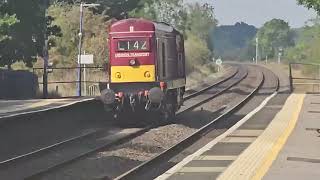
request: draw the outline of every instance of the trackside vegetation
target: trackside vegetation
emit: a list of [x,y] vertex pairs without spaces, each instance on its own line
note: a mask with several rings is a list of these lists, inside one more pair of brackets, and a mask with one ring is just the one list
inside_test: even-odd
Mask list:
[[[231,60],[251,60],[255,55],[255,39],[259,38],[259,60],[270,59],[276,59],[280,51],[288,61],[319,62],[320,56],[318,49],[320,45],[320,24],[319,18],[311,20],[304,27],[296,29],[291,28],[289,23],[279,19],[273,19],[267,22],[259,29],[244,22],[240,22],[233,25],[224,25],[218,26],[218,21],[214,15],[215,8],[209,4],[183,0],[107,0],[87,0],[86,3],[99,3],[100,7],[92,8],[86,8],[84,12],[84,31],[83,48],[86,53],[95,54],[95,64],[101,66],[108,62],[108,48],[107,43],[108,29],[112,22],[131,17],[139,17],[171,24],[185,35],[185,43],[188,67],[188,71],[192,71],[196,65],[201,65],[208,62],[213,57]],[[42,0],[24,1],[18,0],[0,1],[0,67],[15,68],[37,67],[42,66],[43,58],[44,33],[47,32],[49,45],[49,53],[50,61],[57,67],[76,66],[77,49],[79,28],[79,6],[80,0],[48,0],[48,5]],[[308,0],[296,0],[299,4],[317,11],[320,15],[320,1]],[[48,15],[44,17],[46,9]]]
[[[79,25],[79,0],[50,0],[47,8],[42,0],[34,0],[33,3],[22,3],[18,0],[12,0],[10,1],[1,3],[0,26],[0,52],[0,66],[15,67],[21,69],[24,64],[30,67],[41,67],[43,63],[42,55],[43,55],[44,33],[46,25],[48,30],[49,54],[50,61],[57,67],[76,66]],[[166,0],[162,1],[150,0],[110,0],[106,1],[98,0],[89,0],[85,3],[99,3],[101,6],[94,8],[86,8],[84,12],[84,20],[83,27],[84,31],[83,48],[86,53],[94,54],[95,58],[95,64],[101,66],[108,62],[108,45],[107,41],[109,28],[112,23],[118,20],[132,17],[139,18],[144,18],[155,21],[168,23],[172,25],[185,35],[188,58],[188,69],[192,70],[195,65],[201,65],[210,60],[213,55],[212,51],[210,50],[212,46],[208,40],[210,35],[210,31],[214,30],[217,22],[214,16],[214,10],[212,6],[208,4],[192,3],[187,3],[182,0]],[[46,7],[48,16],[44,17]],[[21,11],[22,8],[26,10]]]

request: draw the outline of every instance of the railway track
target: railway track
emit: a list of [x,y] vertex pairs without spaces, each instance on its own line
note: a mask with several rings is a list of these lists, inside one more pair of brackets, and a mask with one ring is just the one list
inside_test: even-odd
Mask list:
[[[0,162],[0,168],[11,167],[9,166],[14,166],[15,163],[19,163],[23,162],[28,161],[33,158],[36,158],[47,152],[55,151],[59,148],[64,148],[62,147],[69,143],[73,143],[80,140],[79,139],[91,137],[104,130],[97,130],[99,131],[90,132],[77,137],[71,138],[67,140],[57,143],[47,147],[36,150],[32,152],[11,158]],[[147,127],[147,128],[135,130],[128,135],[123,137],[118,137],[116,141],[110,142],[101,146],[86,152],[82,153],[76,157],[67,160],[61,163],[56,164],[52,166],[29,176],[30,179],[41,176],[42,175],[53,170],[66,165],[91,154],[100,150],[103,149],[120,144],[128,140],[138,136],[151,129],[153,127]],[[186,97],[186,101],[187,100],[191,99],[219,85],[226,82],[231,81],[229,85],[220,90],[213,94],[205,100],[201,102],[194,104],[180,113],[187,111],[217,96],[237,84],[246,77],[248,73],[247,71],[240,73],[238,68],[238,70],[226,78],[210,86],[190,95]],[[238,75],[240,77],[235,77]]]
[[[244,99],[235,106],[230,109],[204,126],[194,133],[181,141],[175,145],[166,150],[148,161],[145,162],[136,167],[117,177],[115,179],[119,180],[122,179],[126,179],[130,180],[134,179],[138,179],[138,176],[155,167],[156,165],[169,160],[173,157],[178,154],[183,150],[201,138],[203,134],[207,133],[210,129],[214,123],[220,119],[224,118],[232,113],[241,107],[254,96],[255,93],[259,90],[262,85],[264,81],[265,77],[263,73],[261,73],[261,80],[258,86]],[[107,179],[107,176],[103,177],[100,178],[102,179]]]
[[[201,94],[210,90],[223,83],[227,82],[229,82],[222,87],[221,87],[215,90],[213,94],[206,94],[206,96],[201,98],[203,99],[199,102],[193,103],[183,110],[177,114],[181,114],[205,103],[222,94],[228,90],[232,87],[236,85],[246,78],[248,74],[248,70],[247,69],[242,67],[242,69],[237,71],[233,74],[225,79],[218,82],[213,85],[210,86],[210,88],[205,88],[189,96],[188,97],[188,101],[189,100]],[[150,126],[133,132],[127,136],[124,137],[116,140],[112,142],[83,153],[80,155],[70,159],[65,160],[65,161],[47,168],[32,175],[25,179],[37,179],[57,169],[59,169],[65,166],[81,159],[99,151],[103,149],[107,149],[124,143],[134,138],[143,134],[151,129],[156,127],[158,125],[153,125],[155,126]]]
[[[167,163],[173,158],[193,144],[199,140],[204,136],[209,133],[212,129],[212,127],[216,122],[229,116],[234,112],[240,109],[245,104],[260,90],[264,83],[266,75],[262,72],[261,79],[259,84],[247,97],[230,109],[204,126],[194,133],[168,149],[149,160],[137,166],[113,179],[120,180],[131,180],[144,178],[148,177],[147,179],[151,177],[153,179],[170,169],[168,166],[163,165],[163,164]],[[280,84],[278,76],[275,80],[276,82],[276,86],[275,91],[278,91]],[[151,176],[145,175],[151,172],[156,172],[156,174]],[[98,179],[108,179],[107,175]],[[165,169],[161,169],[165,166]]]

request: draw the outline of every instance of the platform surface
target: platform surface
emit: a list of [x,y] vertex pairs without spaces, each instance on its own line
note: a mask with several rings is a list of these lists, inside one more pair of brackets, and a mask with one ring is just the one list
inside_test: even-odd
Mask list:
[[34,112],[35,111],[39,111],[54,108],[58,108],[56,107],[71,105],[71,104],[83,101],[91,100],[93,98],[89,98],[83,97],[81,98],[74,98],[54,99],[42,99],[22,100],[0,100],[0,118],[14,115],[18,114]]
[[286,143],[279,154],[266,174],[263,179],[267,180],[282,179],[290,179],[292,180],[297,179],[302,179],[315,180],[320,179],[320,135],[317,131],[317,129],[320,129],[320,95],[307,95],[304,101],[304,104],[300,114],[299,119],[293,131],[289,137]]
[[277,96],[255,115],[238,126],[230,128],[226,134],[215,139],[200,150],[184,159],[184,160],[157,178],[159,180],[168,179],[172,180],[189,179],[207,180],[212,179],[265,179],[270,180],[279,179],[320,179],[320,135],[318,131],[320,128],[320,95],[291,94],[279,112],[270,121],[265,128],[262,122],[268,122],[262,119],[268,117],[268,109],[279,107],[272,104],[279,100]]

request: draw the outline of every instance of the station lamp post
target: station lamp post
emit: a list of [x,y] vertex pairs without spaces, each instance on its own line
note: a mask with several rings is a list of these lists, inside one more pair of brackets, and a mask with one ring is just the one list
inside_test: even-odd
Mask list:
[[77,90],[77,94],[78,96],[82,96],[82,76],[82,67],[81,63],[82,47],[83,29],[83,18],[84,12],[83,14],[84,7],[96,7],[101,5],[99,4],[89,4],[81,3],[80,6],[80,30],[78,35],[79,35],[78,55],[78,77]]

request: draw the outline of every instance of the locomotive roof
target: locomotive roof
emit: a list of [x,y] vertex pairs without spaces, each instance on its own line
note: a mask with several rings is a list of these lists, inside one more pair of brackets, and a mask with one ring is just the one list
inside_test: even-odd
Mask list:
[[145,32],[152,31],[159,31],[172,33],[173,32],[179,32],[173,28],[173,27],[166,23],[160,22],[155,22],[143,19],[139,19],[131,18],[130,19],[126,19],[118,21],[111,26],[111,31],[109,32],[130,32],[130,26],[133,26],[134,24],[134,31],[141,31]]

